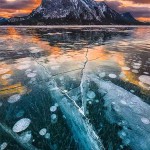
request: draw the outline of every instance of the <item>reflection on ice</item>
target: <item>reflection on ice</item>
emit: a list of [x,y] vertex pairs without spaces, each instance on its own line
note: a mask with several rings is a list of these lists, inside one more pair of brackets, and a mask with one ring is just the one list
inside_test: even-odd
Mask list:
[[[0,40],[0,109],[2,116],[0,119],[0,128],[2,132],[0,136],[0,149],[24,149],[29,150],[41,149],[45,150],[50,149],[66,149],[70,150],[83,149],[88,150],[113,149],[122,149],[149,150],[149,129],[150,122],[149,89],[149,65],[150,61],[149,56],[149,47],[145,46],[148,42],[149,36],[149,29],[145,27],[127,28],[123,27],[113,28],[72,28],[66,29],[34,28],[15,28],[10,27],[2,29]],[[142,38],[140,32],[144,30]]]

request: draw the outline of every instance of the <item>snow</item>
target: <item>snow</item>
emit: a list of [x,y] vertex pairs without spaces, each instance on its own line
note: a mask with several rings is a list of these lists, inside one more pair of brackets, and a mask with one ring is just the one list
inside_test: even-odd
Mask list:
[[40,130],[39,133],[42,137],[43,136],[46,134],[47,130],[48,129],[44,128]]
[[15,125],[13,127],[13,132],[14,132],[18,133],[23,131],[27,129],[29,126],[31,122],[31,120],[27,118],[22,118],[24,119],[21,119],[15,123]]
[[14,95],[12,95],[12,96],[8,98],[8,102],[10,103],[14,103],[20,100],[21,96],[22,95],[16,94]]
[[150,76],[145,75],[141,75],[139,78],[139,79],[142,83],[150,85]]
[[7,149],[5,148],[9,145],[5,142],[0,145],[0,150],[2,150]]

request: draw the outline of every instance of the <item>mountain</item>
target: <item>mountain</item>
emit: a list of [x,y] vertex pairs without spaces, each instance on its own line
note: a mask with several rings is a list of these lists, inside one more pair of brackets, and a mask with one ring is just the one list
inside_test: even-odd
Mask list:
[[0,23],[6,22],[8,20],[5,18],[1,18],[0,16]]
[[104,2],[97,2],[93,0],[42,0],[42,1],[41,5],[30,14],[27,16],[10,18],[7,22],[6,20],[5,24],[18,25],[58,25],[63,24],[61,25],[72,24],[90,25],[95,24],[136,24],[140,22],[134,22],[123,14],[119,14],[119,13],[112,9]]
[[135,23],[135,24],[139,22],[134,18],[130,12],[126,12],[122,14],[122,18],[123,16],[128,22]]

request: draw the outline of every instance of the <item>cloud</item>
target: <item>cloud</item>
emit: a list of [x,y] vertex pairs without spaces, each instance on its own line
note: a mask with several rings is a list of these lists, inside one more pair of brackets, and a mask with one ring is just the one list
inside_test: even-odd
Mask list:
[[150,0],[129,0],[127,1],[132,1],[133,3],[146,4],[150,4]]
[[34,6],[36,2],[36,0],[20,0],[18,1],[19,0],[15,1],[10,2],[12,1],[1,0],[0,4],[1,2],[0,7],[2,9],[21,9]]
[[121,2],[115,1],[107,1],[107,4],[112,8],[118,12],[121,13],[127,12],[131,12],[133,16],[137,18],[140,17],[150,17],[150,8],[148,5],[147,7],[144,5],[140,5],[140,7],[135,5],[131,6],[128,6],[124,5],[124,3],[120,1]]

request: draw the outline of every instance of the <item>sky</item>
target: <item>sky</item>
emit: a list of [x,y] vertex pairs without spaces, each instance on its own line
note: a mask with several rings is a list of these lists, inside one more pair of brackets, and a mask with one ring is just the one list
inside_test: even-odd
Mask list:
[[[150,0],[106,0],[106,3],[114,9],[120,13],[125,12],[131,12],[134,17],[139,20],[144,21],[150,21]],[[32,12],[32,10],[39,6],[41,2],[41,0],[0,0],[0,17],[8,17],[6,18],[17,16],[21,16],[26,15]],[[94,0],[97,1],[102,1],[100,0]]]

